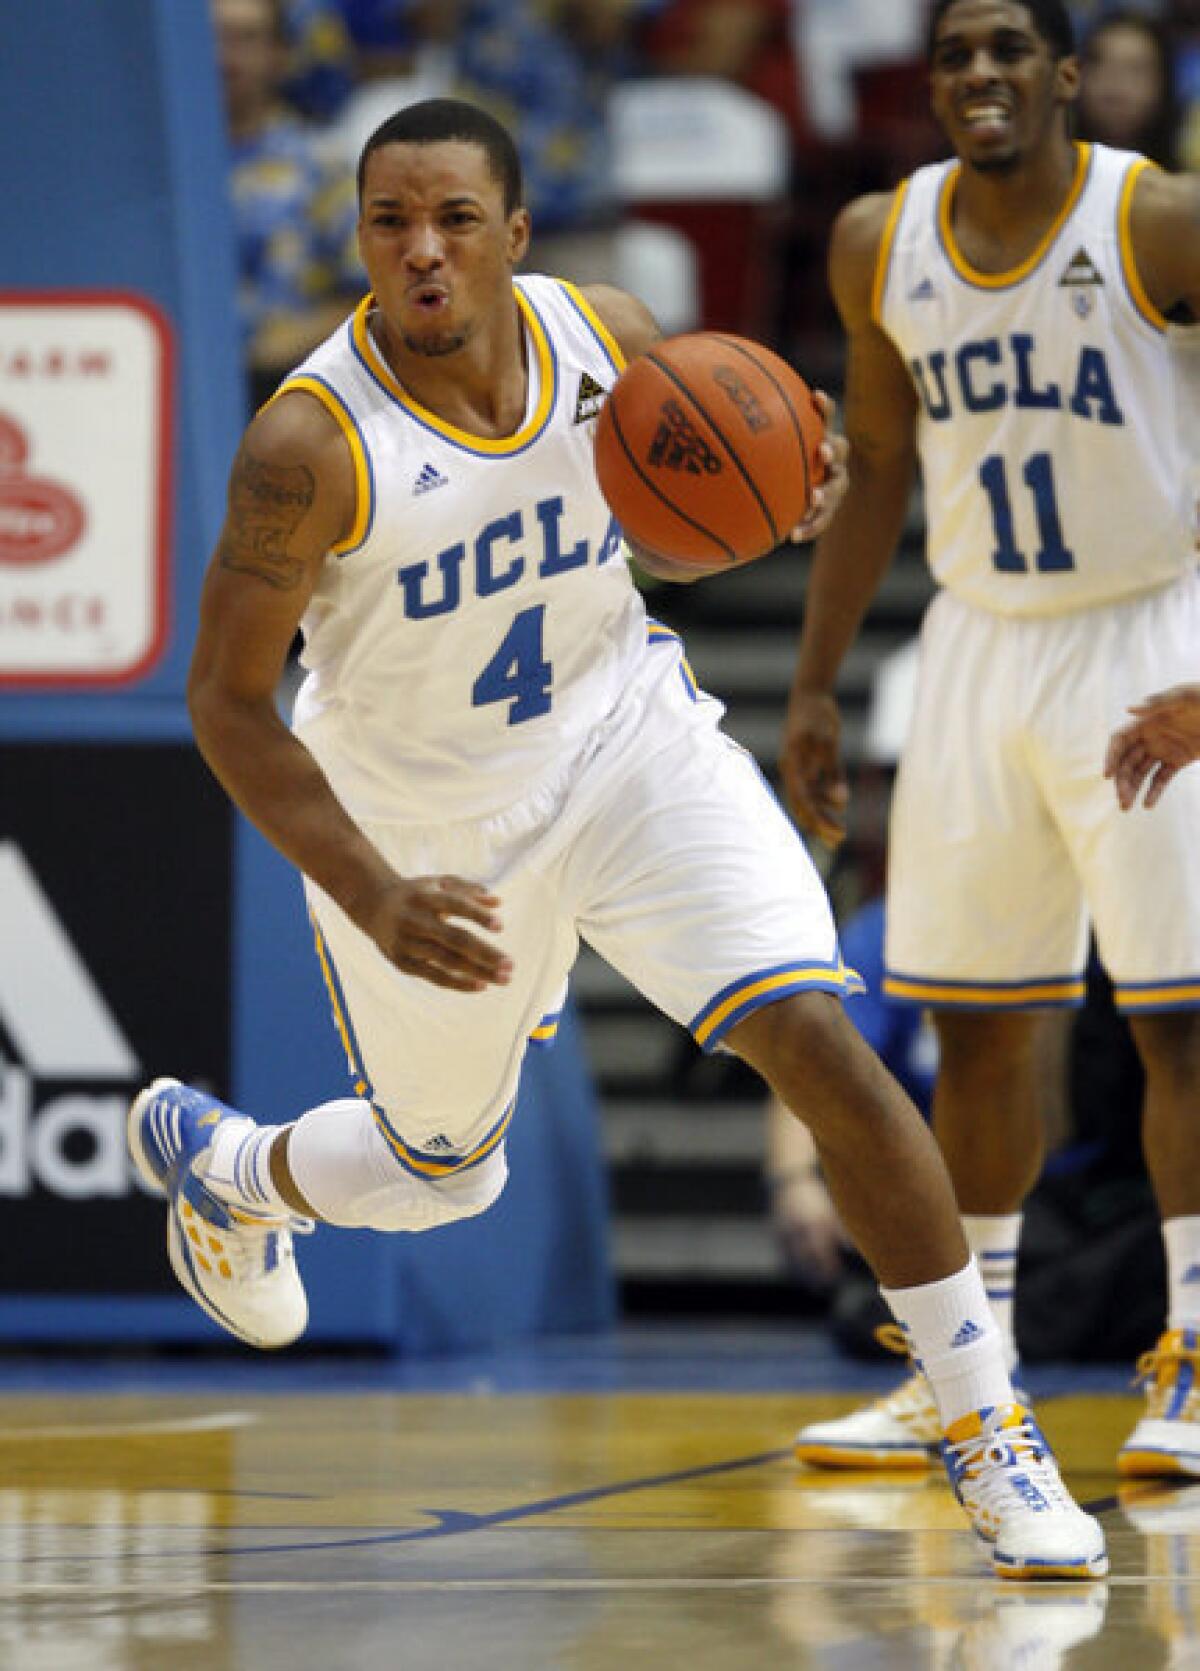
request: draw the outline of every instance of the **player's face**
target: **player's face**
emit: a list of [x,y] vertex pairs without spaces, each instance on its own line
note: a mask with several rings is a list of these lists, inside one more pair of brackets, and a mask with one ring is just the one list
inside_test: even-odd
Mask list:
[[1061,129],[1061,114],[1078,92],[1078,67],[1075,58],[1057,60],[1020,0],[957,0],[939,22],[930,62],[931,101],[934,113],[959,157],[982,172],[1003,172],[1018,166]]
[[491,171],[485,151],[473,143],[454,141],[424,144],[393,144],[380,147],[367,158],[358,231],[361,253],[371,286],[387,324],[410,353],[440,357],[457,352],[505,305],[511,305],[511,272],[528,245],[529,217],[524,209],[505,214],[502,187]]

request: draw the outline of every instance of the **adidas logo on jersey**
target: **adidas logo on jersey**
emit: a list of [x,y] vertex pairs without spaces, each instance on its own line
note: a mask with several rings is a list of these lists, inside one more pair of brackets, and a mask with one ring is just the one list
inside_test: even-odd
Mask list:
[[423,467],[414,481],[412,491],[415,496],[425,493],[443,485],[447,485],[447,478],[443,475],[431,463],[426,463]]
[[927,276],[910,292],[908,298],[909,302],[936,300],[937,293],[931,280]]
[[983,1331],[973,1320],[967,1319],[959,1328],[952,1338],[950,1343],[952,1348],[959,1348],[967,1346],[982,1336]]
[[723,468],[721,460],[690,421],[682,406],[675,399],[668,399],[662,404],[660,423],[649,451],[648,462],[656,467],[696,474],[718,474]]
[[599,413],[608,392],[587,373],[581,374],[574,414],[573,423],[577,425],[595,418]]
[[439,1134],[423,1142],[422,1147],[426,1152],[439,1153],[453,1152],[454,1146],[450,1139],[443,1134]]

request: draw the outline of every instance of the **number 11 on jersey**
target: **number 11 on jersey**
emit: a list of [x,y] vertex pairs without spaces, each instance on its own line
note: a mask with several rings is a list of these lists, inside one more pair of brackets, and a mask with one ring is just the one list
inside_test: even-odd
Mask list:
[[[1026,462],[1022,472],[1024,481],[1033,496],[1040,546],[1034,557],[1034,567],[1039,572],[1061,572],[1075,569],[1074,553],[1065,544],[1057,500],[1051,455],[1043,452],[1032,455]],[[1017,546],[1006,462],[1000,455],[989,455],[980,466],[979,479],[990,500],[996,541],[993,557],[995,569],[1005,572],[1028,572],[1030,566],[1027,557]]]

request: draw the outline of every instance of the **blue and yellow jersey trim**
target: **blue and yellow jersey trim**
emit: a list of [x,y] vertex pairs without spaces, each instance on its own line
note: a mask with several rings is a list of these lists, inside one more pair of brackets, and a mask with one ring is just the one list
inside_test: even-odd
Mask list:
[[373,526],[376,500],[375,478],[370,455],[360,428],[352,412],[334,388],[322,378],[312,373],[305,372],[290,376],[263,406],[262,411],[283,395],[295,391],[305,392],[317,399],[338,425],[348,445],[353,467],[355,483],[355,514],[349,534],[329,548],[334,555],[345,556],[356,550],[365,542]]
[[957,163],[950,168],[940,190],[937,211],[938,237],[946,257],[960,278],[973,287],[991,290],[1008,288],[1028,278],[1045,259],[1079,201],[1090,173],[1093,152],[1090,144],[1077,142],[1075,175],[1065,201],[1055,219],[1031,254],[1016,267],[1001,273],[984,273],[973,267],[958,248],[952,224],[954,198],[961,172],[961,165]]
[[1169,321],[1149,297],[1138,269],[1133,245],[1131,224],[1133,199],[1138,181],[1147,169],[1152,169],[1157,166],[1147,159],[1141,159],[1129,166],[1122,187],[1118,212],[1118,240],[1122,273],[1131,302],[1141,317],[1156,330],[1164,333],[1169,327]]
[[791,963],[759,972],[730,984],[709,1001],[687,1025],[699,1045],[707,1052],[713,1051],[731,1029],[757,1009],[804,991],[825,991],[846,997],[866,990],[860,976],[846,968],[840,958],[835,962],[811,961]]
[[679,649],[680,659],[680,674],[685,690],[693,702],[698,701],[701,693],[699,685],[686,654],[682,640],[679,635],[651,617],[647,623],[647,641],[649,645],[668,643],[675,645]]
[[900,1002],[947,1008],[1007,1009],[1077,1007],[1083,1003],[1087,985],[1082,974],[1039,978],[1027,981],[981,982],[928,978],[887,970],[881,983],[884,996]]
[[515,284],[514,294],[533,348],[539,375],[539,394],[533,414],[513,435],[502,437],[480,437],[447,422],[414,399],[395,376],[374,343],[368,325],[368,316],[376,301],[369,294],[354,312],[350,328],[354,354],[375,383],[409,415],[418,425],[460,449],[482,457],[512,457],[524,451],[540,437],[549,422],[557,400],[558,363],[548,331],[528,296]]
[[871,319],[877,326],[881,326],[884,300],[899,222],[910,187],[911,181],[906,179],[895,189],[880,241],[873,280],[871,302]]
[[569,301],[595,336],[610,362],[615,373],[619,375],[625,368],[627,362],[623,351],[615,338],[578,286],[565,280],[559,280],[560,287]]
[[1200,1008],[1200,975],[1176,980],[1133,983],[1114,982],[1114,1000],[1118,1011],[1128,1014],[1181,1010]]

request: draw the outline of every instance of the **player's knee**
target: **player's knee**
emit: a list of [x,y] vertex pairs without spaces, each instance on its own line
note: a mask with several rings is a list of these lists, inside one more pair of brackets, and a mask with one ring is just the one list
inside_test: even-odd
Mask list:
[[322,1221],[343,1228],[368,1228],[383,1231],[423,1231],[481,1214],[498,1199],[508,1176],[503,1144],[478,1164],[432,1179],[406,1169],[380,1133],[369,1103],[350,1098],[307,1112],[292,1129],[288,1149],[289,1166],[297,1189]]
[[492,1206],[502,1192],[509,1175],[502,1147],[479,1165],[437,1180],[414,1178],[397,1167],[399,1177],[356,1203],[359,1227],[391,1232],[422,1232],[480,1215]]

